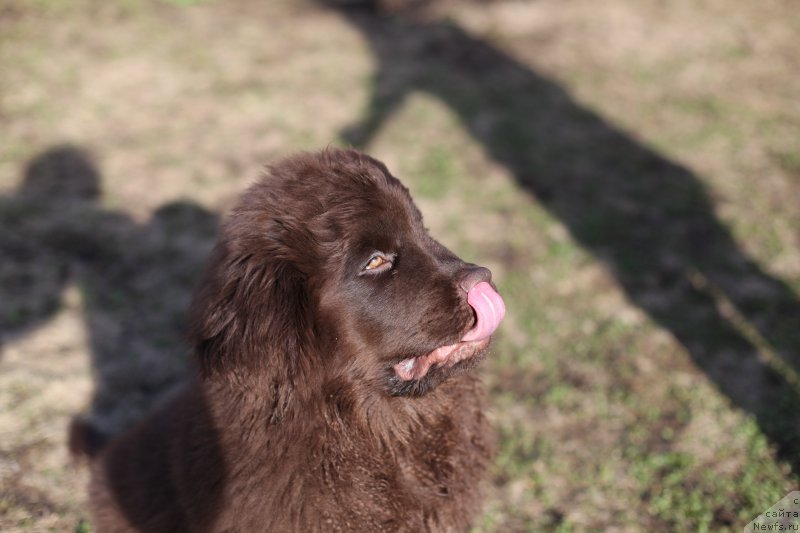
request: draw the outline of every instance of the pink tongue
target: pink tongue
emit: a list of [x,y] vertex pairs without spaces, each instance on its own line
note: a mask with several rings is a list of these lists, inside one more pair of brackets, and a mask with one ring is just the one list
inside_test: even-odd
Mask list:
[[468,293],[468,302],[475,312],[477,317],[476,324],[461,340],[465,342],[483,340],[491,336],[497,328],[504,317],[505,313],[505,306],[503,300],[497,292],[493,289],[489,283],[484,282],[480,282],[473,287]]

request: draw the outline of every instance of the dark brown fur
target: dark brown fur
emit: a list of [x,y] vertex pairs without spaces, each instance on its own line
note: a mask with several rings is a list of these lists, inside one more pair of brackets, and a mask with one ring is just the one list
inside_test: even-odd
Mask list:
[[[477,363],[482,353],[450,368],[435,368],[419,381],[401,381],[392,368],[403,359],[458,341],[475,320],[459,282],[477,273],[428,235],[406,189],[378,161],[351,150],[329,150],[285,159],[245,193],[225,224],[193,303],[190,335],[199,375],[190,388],[133,430],[110,443],[94,461],[90,493],[95,525],[100,532],[259,531],[464,531],[480,507],[479,486],[489,459],[488,429],[482,410],[482,391],[476,377],[465,370]],[[365,275],[362,268],[375,250],[396,254],[392,271]]]

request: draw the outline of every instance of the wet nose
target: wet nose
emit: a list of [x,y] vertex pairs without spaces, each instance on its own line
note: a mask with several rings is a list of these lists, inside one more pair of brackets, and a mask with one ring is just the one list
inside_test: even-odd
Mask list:
[[490,282],[492,277],[491,272],[489,269],[475,265],[471,265],[462,271],[459,281],[460,287],[466,292],[468,292],[479,283],[484,282]]

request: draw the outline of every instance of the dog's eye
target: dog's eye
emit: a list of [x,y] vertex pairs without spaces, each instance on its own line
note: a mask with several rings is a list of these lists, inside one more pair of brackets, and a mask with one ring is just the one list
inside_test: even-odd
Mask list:
[[392,266],[392,261],[393,257],[378,253],[377,253],[372,256],[364,267],[362,271],[373,273],[384,271],[390,269]]
[[383,257],[379,256],[374,256],[374,257],[370,259],[369,263],[365,266],[367,270],[371,270],[379,267],[386,263],[386,261]]

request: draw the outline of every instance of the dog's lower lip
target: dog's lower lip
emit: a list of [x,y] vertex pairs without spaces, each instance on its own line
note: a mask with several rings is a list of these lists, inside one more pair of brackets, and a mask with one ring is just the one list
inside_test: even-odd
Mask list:
[[447,345],[443,345],[426,354],[405,359],[393,366],[396,376],[405,381],[420,379],[425,376],[430,368],[446,366],[452,366],[462,361],[469,359],[487,347],[492,337],[488,337],[483,339],[474,341],[462,341]]

